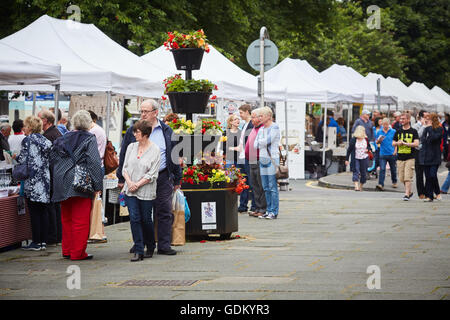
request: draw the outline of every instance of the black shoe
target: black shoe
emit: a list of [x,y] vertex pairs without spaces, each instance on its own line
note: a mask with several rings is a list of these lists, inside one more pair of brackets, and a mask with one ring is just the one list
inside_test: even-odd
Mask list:
[[167,255],[175,255],[178,253],[175,250],[171,249],[167,250],[158,250],[158,254]]
[[88,254],[85,258],[81,259],[78,260],[89,260],[93,259],[93,255],[92,254]]
[[135,253],[135,246],[134,245],[130,248],[129,253]]
[[144,255],[143,254],[139,254],[135,253],[133,258],[130,259],[131,262],[142,261],[144,259]]
[[152,258],[153,256],[154,250],[149,250],[148,248],[145,254],[144,253],[144,258]]
[[70,255],[63,255],[63,258],[66,259],[70,259]]

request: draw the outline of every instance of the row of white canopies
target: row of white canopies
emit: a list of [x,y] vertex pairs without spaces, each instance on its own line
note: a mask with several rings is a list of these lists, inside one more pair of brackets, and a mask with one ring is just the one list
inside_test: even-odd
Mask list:
[[[0,90],[45,91],[50,92],[56,89],[68,94],[105,92],[134,96],[160,98],[163,94],[162,79],[181,71],[176,70],[172,55],[163,46],[141,57],[136,55],[115,42],[92,24],[84,24],[68,20],[60,20],[44,15],[20,31],[0,40]],[[321,103],[363,103],[367,105],[375,105],[379,102],[376,92],[378,78],[381,82],[380,104],[394,105],[398,108],[418,107],[450,110],[450,96],[436,85],[431,91],[423,84],[415,82],[408,87],[399,80],[371,73],[365,77],[348,66],[335,65],[319,73],[307,61],[287,58],[265,73],[265,99],[272,101],[284,101],[288,100]],[[219,90],[213,93],[220,98],[251,101],[257,101],[257,78],[241,69],[211,46],[211,51],[204,55],[201,71],[193,71],[193,78],[208,79],[217,84]]]

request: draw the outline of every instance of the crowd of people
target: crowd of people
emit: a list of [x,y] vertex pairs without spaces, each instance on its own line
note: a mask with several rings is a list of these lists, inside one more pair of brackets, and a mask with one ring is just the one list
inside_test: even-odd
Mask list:
[[[392,120],[379,112],[372,114],[367,110],[363,110],[361,116],[354,123],[351,130],[352,138],[347,149],[346,164],[350,164],[350,169],[353,173],[352,180],[355,184],[355,191],[362,191],[369,174],[368,164],[369,158],[373,157],[374,164],[371,171],[375,173],[379,167],[378,183],[376,189],[384,192],[387,165],[391,174],[392,187],[397,189],[399,180],[404,186],[405,193],[402,199],[406,202],[413,197],[412,185],[415,177],[418,197],[427,203],[436,200],[441,200],[441,194],[447,194],[450,184],[450,155],[448,143],[449,123],[449,114],[439,113],[431,113],[421,110],[414,121],[414,125],[410,124],[412,119],[410,112],[395,112]],[[446,166],[449,170],[447,177],[441,188],[437,176],[438,169],[443,161],[447,161]]]

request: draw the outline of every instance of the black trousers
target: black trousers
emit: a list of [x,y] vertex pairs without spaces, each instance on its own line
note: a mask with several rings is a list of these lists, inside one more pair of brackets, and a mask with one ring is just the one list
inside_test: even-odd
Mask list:
[[49,222],[48,243],[51,244],[57,243],[61,243],[62,239],[62,235],[61,212],[61,208],[59,203],[49,203],[47,206],[48,212]]
[[27,204],[29,211],[31,219],[32,235],[32,241],[35,243],[47,243],[48,235],[49,222],[47,204],[38,202],[30,201],[32,200],[27,199]]
[[416,184],[416,188],[419,196],[421,195],[425,195],[425,191],[424,174],[424,169],[422,165],[420,165],[418,157],[419,152],[418,151],[415,160],[415,166]]

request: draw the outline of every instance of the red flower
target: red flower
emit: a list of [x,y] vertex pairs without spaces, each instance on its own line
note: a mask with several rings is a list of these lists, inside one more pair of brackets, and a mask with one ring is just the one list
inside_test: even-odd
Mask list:
[[215,96],[214,94],[211,98],[211,100],[216,100],[217,98],[216,94]]
[[178,49],[179,47],[178,43],[174,42],[172,44],[173,48]]
[[214,87],[214,90],[218,90],[218,88],[216,84]]
[[203,134],[204,134],[206,130],[204,127],[201,131],[202,133]]
[[167,97],[163,96],[162,97],[161,96],[162,100],[167,100]]

